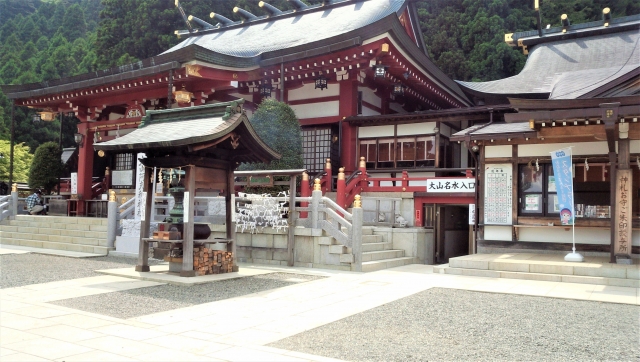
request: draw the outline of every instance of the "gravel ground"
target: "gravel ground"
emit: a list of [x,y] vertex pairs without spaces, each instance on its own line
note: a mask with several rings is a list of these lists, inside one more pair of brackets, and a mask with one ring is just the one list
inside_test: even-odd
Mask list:
[[286,273],[272,273],[263,275],[224,280],[191,286],[162,285],[76,298],[69,299],[52,302],[54,304],[99,314],[125,319],[221,300],[250,294],[308,281],[324,278],[325,277]]
[[[95,270],[132,267],[136,265],[137,259],[133,258],[105,256],[107,257],[76,258],[29,253],[27,254],[8,254],[0,256],[0,288],[8,288],[56,281],[76,279],[86,277],[102,275],[95,272]],[[160,262],[153,259],[149,259],[149,264],[154,265]]]
[[269,344],[273,347],[353,361],[476,361],[480,360],[503,361],[585,361],[640,360],[639,306],[491,293],[434,288],[312,330]]

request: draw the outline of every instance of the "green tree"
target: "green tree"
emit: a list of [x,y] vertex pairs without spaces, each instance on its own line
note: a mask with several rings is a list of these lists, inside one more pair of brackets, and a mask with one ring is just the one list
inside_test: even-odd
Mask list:
[[301,130],[300,125],[293,109],[285,103],[272,99],[264,99],[250,120],[253,127],[260,138],[270,147],[283,157],[279,160],[272,161],[270,164],[256,163],[241,165],[243,170],[287,169],[299,169],[303,167]]
[[50,194],[53,189],[58,183],[58,179],[63,167],[61,160],[61,150],[55,142],[47,142],[37,147],[29,172],[29,179],[28,183],[30,188],[42,188],[46,194]]
[[[14,166],[13,181],[15,182],[26,183],[28,180],[29,172],[34,155],[30,153],[29,147],[23,144],[16,144],[14,147]],[[3,156],[0,159],[0,181],[4,181],[8,182],[10,170],[10,141],[4,140],[0,140],[0,154]]]

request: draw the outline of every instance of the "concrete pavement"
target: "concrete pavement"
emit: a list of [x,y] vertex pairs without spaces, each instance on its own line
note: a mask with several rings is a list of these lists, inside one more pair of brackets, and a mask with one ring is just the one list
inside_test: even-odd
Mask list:
[[0,356],[3,361],[301,361],[336,361],[325,357],[266,347],[270,343],[434,287],[619,303],[640,305],[640,289],[608,286],[439,274],[433,274],[431,266],[416,264],[369,273],[334,272],[300,268],[274,267],[254,265],[240,265],[251,274],[272,272],[323,273],[326,278],[229,299],[128,319],[119,319],[46,303],[52,301],[129,289],[159,285],[158,282],[107,275],[2,289],[0,293]]

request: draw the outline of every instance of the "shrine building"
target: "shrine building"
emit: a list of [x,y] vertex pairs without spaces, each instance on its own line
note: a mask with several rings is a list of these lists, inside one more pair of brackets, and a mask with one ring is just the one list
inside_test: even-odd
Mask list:
[[477,151],[480,165],[478,252],[565,252],[571,250],[573,228],[560,224],[557,181],[551,162],[551,152],[571,147],[575,216],[575,237],[577,250],[588,255],[609,255],[614,263],[616,256],[637,257],[640,252],[640,125],[637,120],[640,115],[640,15],[611,19],[609,9],[605,7],[601,21],[571,25],[569,16],[563,14],[561,27],[505,35],[506,43],[520,49],[529,56],[523,70],[513,77],[487,82],[458,82],[471,100],[485,106],[509,104],[513,112],[504,114],[504,121],[473,126],[456,133],[451,137],[452,141],[464,142]]
[[[559,224],[549,152],[573,145],[576,204],[582,205],[576,224],[579,250],[597,253],[611,253],[611,239],[620,253],[621,230],[615,229],[616,200],[622,196],[613,182],[616,174],[628,176],[632,187],[627,197],[633,201],[624,209],[637,221],[640,168],[639,36],[640,15],[613,19],[604,12],[602,21],[573,25],[563,20],[563,27],[507,35],[506,41],[529,55],[524,69],[517,76],[489,82],[455,82],[447,76],[430,60],[422,37],[415,3],[410,0],[328,0],[314,6],[291,0],[297,9],[284,12],[261,0],[262,15],[234,8],[241,21],[234,21],[214,13],[184,16],[188,30],[175,31],[181,42],[157,56],[127,65],[66,78],[25,85],[2,85],[2,90],[16,107],[35,108],[45,117],[71,113],[80,120],[76,137],[79,146],[77,195],[85,199],[98,198],[95,179],[102,181],[108,171],[107,188],[124,195],[135,194],[137,154],[125,150],[109,154],[95,151],[94,145],[115,139],[136,130],[148,110],[199,106],[243,99],[248,118],[264,98],[271,97],[292,106],[302,127],[304,167],[311,177],[323,177],[323,189],[347,209],[356,193],[362,193],[363,203],[373,202],[375,212],[364,213],[365,221],[402,224],[427,231],[428,250],[414,260],[444,264],[451,257],[472,253],[523,250],[565,251],[571,244],[571,233]],[[627,255],[640,249],[640,232],[629,223],[624,231],[628,234]],[[377,214],[381,202],[398,202],[395,221]],[[347,192],[334,194],[336,181],[346,176]]]

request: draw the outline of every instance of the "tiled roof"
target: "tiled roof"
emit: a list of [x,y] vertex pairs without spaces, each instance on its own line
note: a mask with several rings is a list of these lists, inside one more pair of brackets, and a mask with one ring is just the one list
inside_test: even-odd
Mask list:
[[564,40],[539,44],[531,50],[524,68],[518,75],[500,80],[485,82],[467,82],[457,81],[461,86],[473,91],[499,95],[548,95],[548,99],[574,99],[614,80],[640,67],[640,32],[635,30],[618,33],[593,36],[585,38]]
[[486,126],[486,124],[478,124],[456,133],[451,136],[451,140],[455,141],[458,140],[463,140],[468,133],[472,139],[484,139],[490,136],[530,133],[535,133],[535,130],[530,129],[528,122],[521,122],[519,123],[496,123]]
[[200,106],[154,111],[148,111],[138,129],[121,137],[109,141],[93,144],[96,150],[114,151],[121,150],[140,150],[164,148],[176,148],[184,146],[202,144],[225,136],[234,131],[245,134],[241,142],[241,148],[246,148],[251,152],[243,156],[238,157],[239,162],[258,162],[262,159],[279,159],[280,155],[265,144],[255,132],[240,106],[240,102],[229,102]]
[[202,35],[193,35],[162,54],[167,54],[194,44],[214,52],[235,57],[249,58],[258,56],[262,53],[290,48],[338,36],[374,23],[383,18],[400,11],[406,0],[370,0],[368,1],[348,2],[344,5],[332,7],[325,10],[318,8],[301,11],[299,15],[277,16],[269,21],[256,21],[237,26],[223,27],[217,30],[209,31]]
[[220,115],[215,116],[189,120],[185,120],[170,122],[151,123],[132,132],[118,138],[95,145],[98,147],[123,146],[134,149],[140,146],[152,145],[155,147],[164,147],[175,146],[179,144],[185,144],[197,143],[192,140],[201,137],[212,136],[222,132],[231,125],[237,119],[233,118],[224,121]]
[[72,157],[76,150],[76,148],[63,148],[63,150],[61,154],[61,160],[63,164],[66,164],[70,159]]

